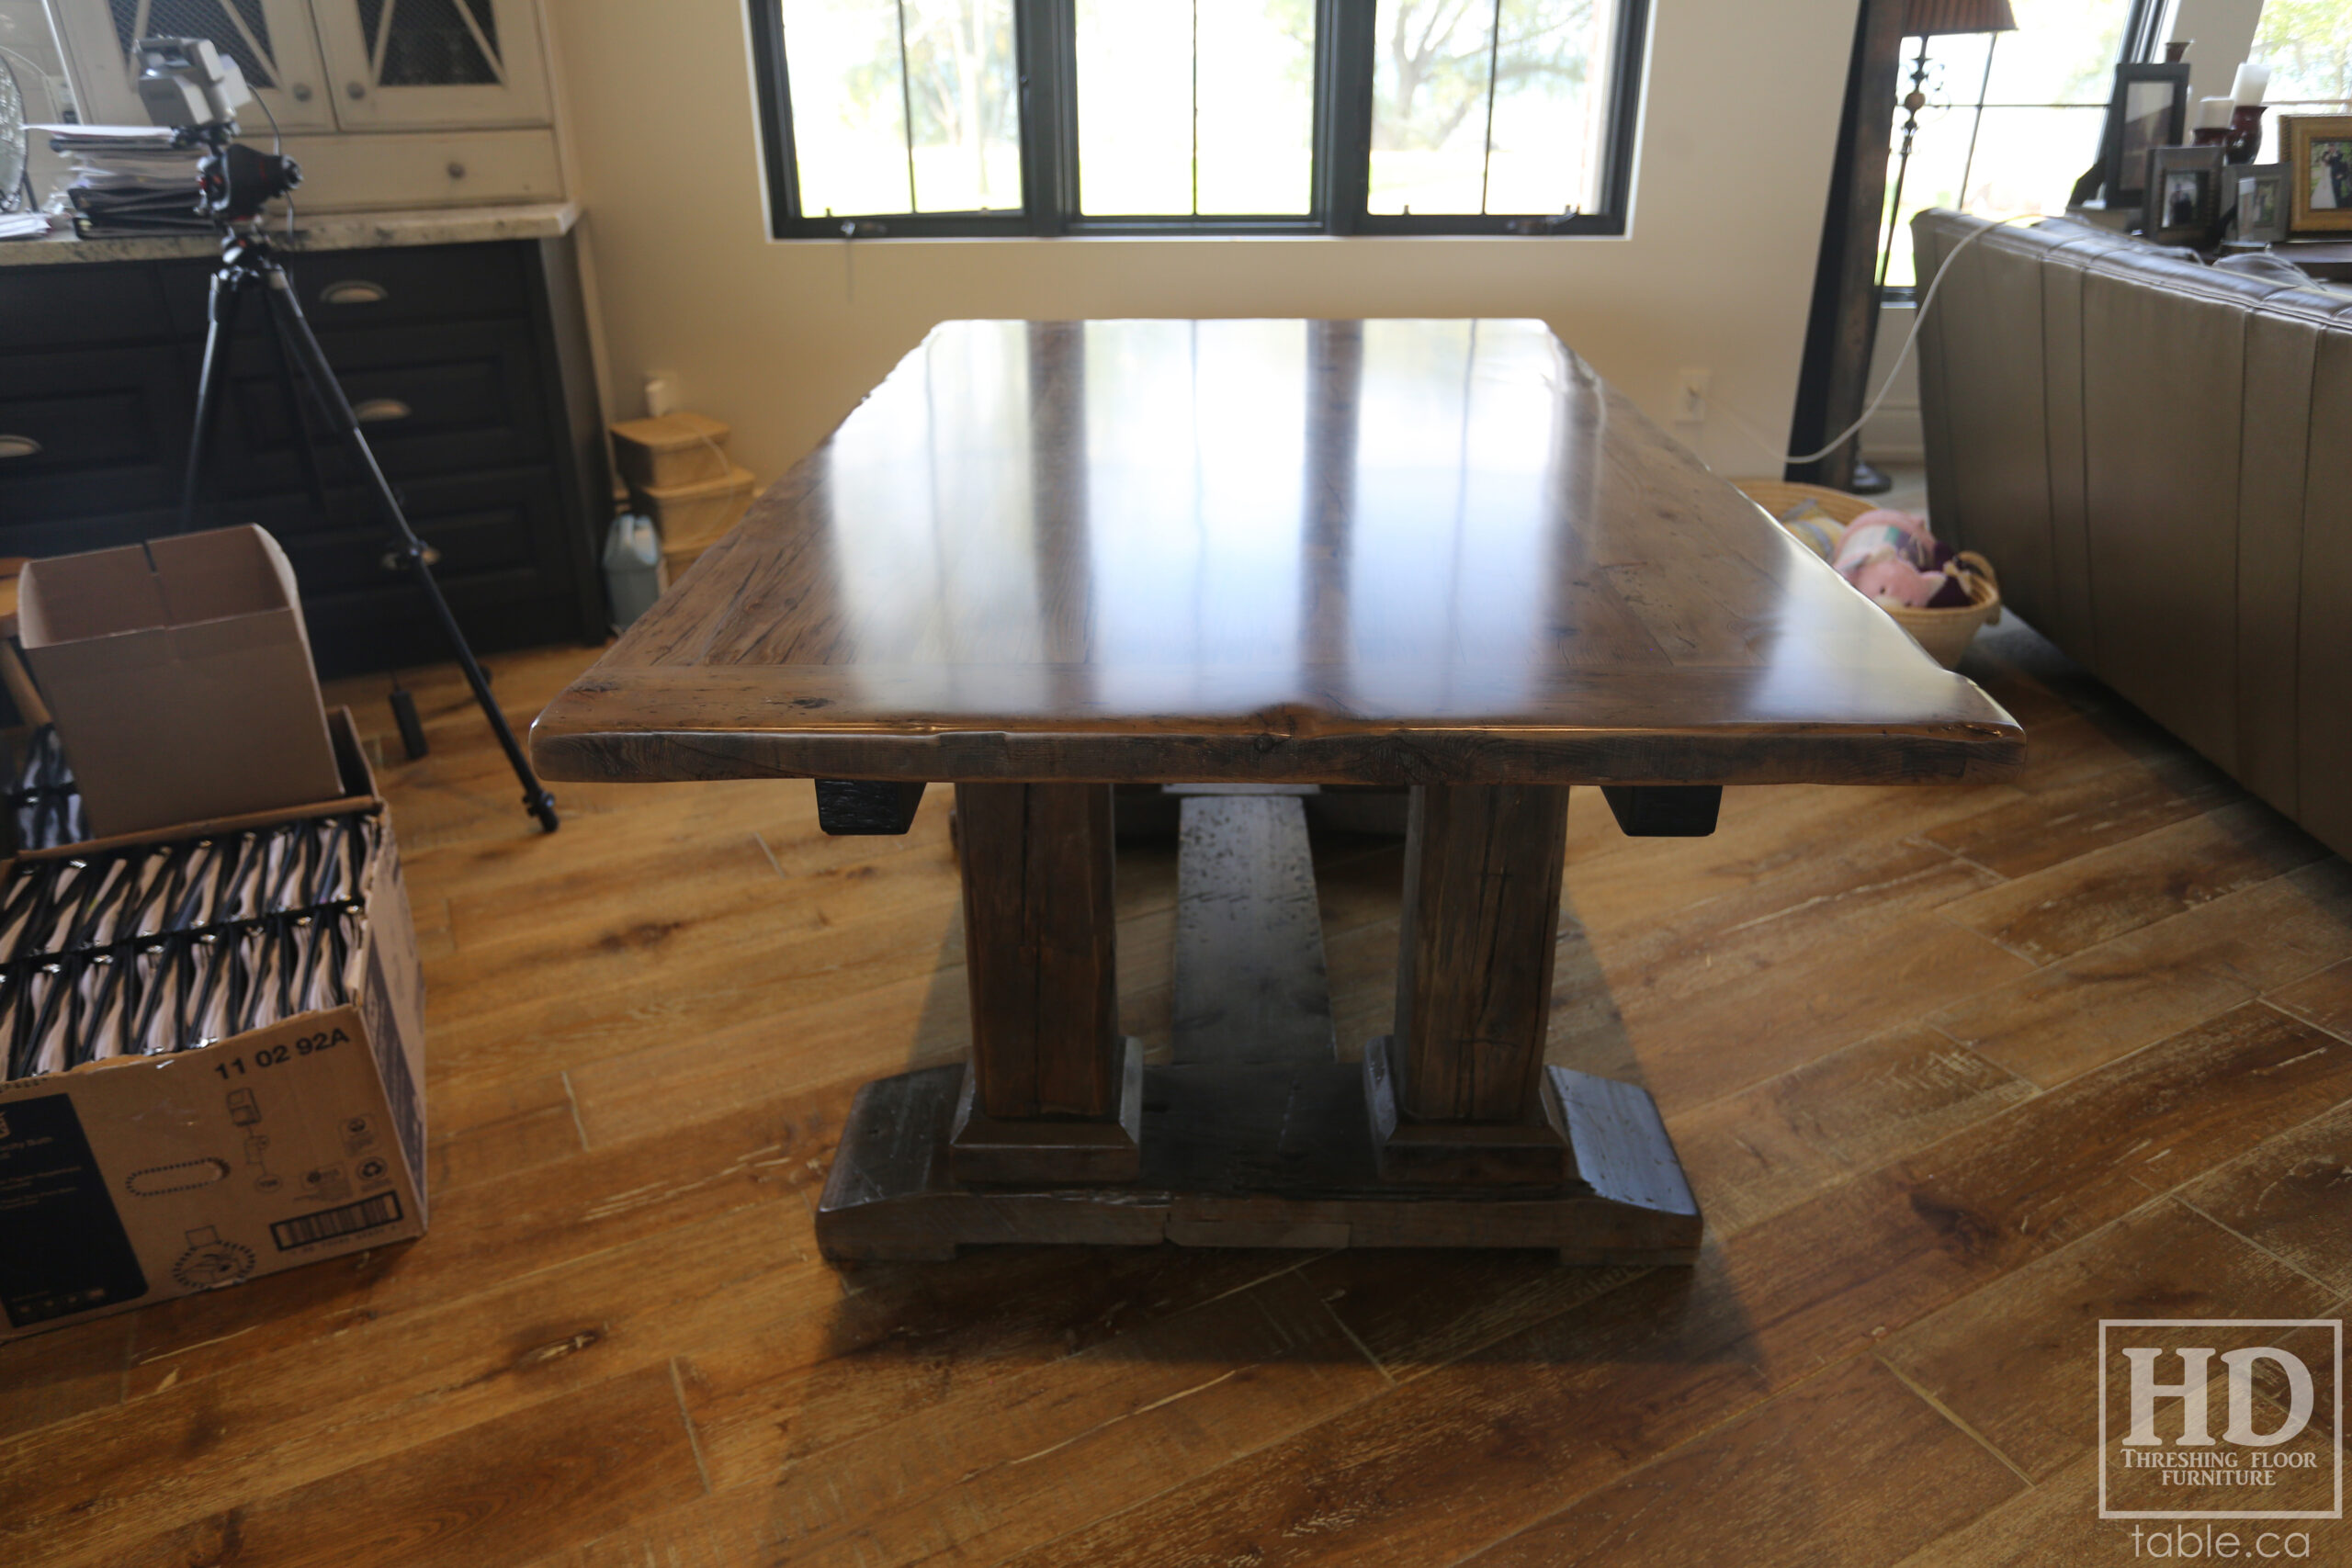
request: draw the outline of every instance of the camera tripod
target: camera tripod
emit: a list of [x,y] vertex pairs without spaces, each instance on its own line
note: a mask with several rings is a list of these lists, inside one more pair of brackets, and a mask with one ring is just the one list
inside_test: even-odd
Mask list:
[[[205,465],[214,437],[231,345],[245,297],[257,292],[266,305],[264,322],[276,342],[282,375],[289,385],[298,377],[358,466],[373,501],[396,537],[394,555],[413,576],[436,616],[479,705],[524,789],[523,805],[548,833],[560,826],[554,801],[537,777],[491,693],[489,682],[432,572],[427,547],[413,531],[301,309],[290,281],[261,228],[258,209],[268,196],[291,187],[300,175],[290,162],[208,136],[215,152],[201,164],[201,204],[221,228],[221,259],[210,283],[209,320],[185,479],[181,528],[191,531],[198,520]],[[314,501],[325,510],[326,492],[298,405],[295,437]]]

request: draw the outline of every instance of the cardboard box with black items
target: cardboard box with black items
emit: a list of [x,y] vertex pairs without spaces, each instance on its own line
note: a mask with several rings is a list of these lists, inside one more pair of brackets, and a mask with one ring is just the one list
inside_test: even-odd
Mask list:
[[19,639],[78,782],[91,832],[123,835],[187,822],[290,808],[334,796],[341,786],[291,568],[275,541],[259,527],[247,525],[28,563],[19,585]]
[[[277,818],[247,818],[100,840],[21,857],[0,889],[1,988],[11,1055],[54,1069],[0,1084],[0,1341],[419,1235],[426,1223],[423,1105],[424,991],[396,840],[345,709],[334,721],[350,793]],[[54,892],[42,931],[31,931],[25,888]],[[240,1016],[256,1025],[210,1040],[205,1032]],[[226,998],[206,986],[233,973],[237,988]],[[88,1059],[95,1049],[155,1051]]]

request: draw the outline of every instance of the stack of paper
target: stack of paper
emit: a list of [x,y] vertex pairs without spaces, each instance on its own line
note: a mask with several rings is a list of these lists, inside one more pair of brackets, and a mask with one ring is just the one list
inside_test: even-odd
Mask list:
[[28,130],[49,133],[51,148],[73,160],[77,175],[67,193],[76,210],[76,231],[85,237],[166,232],[206,232],[212,225],[197,209],[198,164],[204,152],[201,145],[183,145],[173,129],[127,126],[51,125],[28,127]]

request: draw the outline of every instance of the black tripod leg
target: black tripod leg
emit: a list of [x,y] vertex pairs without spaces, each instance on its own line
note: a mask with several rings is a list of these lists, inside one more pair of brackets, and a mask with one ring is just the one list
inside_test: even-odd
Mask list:
[[419,760],[428,754],[429,743],[412,694],[401,684],[396,672],[389,699],[408,761]]
[[208,334],[199,378],[193,430],[185,470],[180,533],[193,532],[198,520],[204,461],[213,441],[227,378],[227,366],[244,287],[240,277],[225,269],[214,275],[210,287]]
[[330,523],[330,501],[297,381],[297,368],[292,350],[274,311],[265,310],[262,319],[276,351],[278,366],[277,378],[294,446],[307,491],[318,512],[317,524],[323,528]]
[[267,304],[315,399],[358,463],[365,480],[398,539],[400,548],[442,626],[476,699],[523,786],[525,806],[548,832],[560,826],[553,799],[537,777],[489,689],[489,683],[428,566],[424,546],[411,528],[318,342],[310,330],[285,273],[270,262],[264,271]]

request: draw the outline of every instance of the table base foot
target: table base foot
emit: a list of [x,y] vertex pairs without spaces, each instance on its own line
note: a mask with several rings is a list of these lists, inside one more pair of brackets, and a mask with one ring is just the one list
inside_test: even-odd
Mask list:
[[1547,1187],[1405,1186],[1381,1176],[1357,1063],[1147,1066],[1143,1075],[1140,1176],[1119,1186],[981,1185],[956,1179],[949,1170],[950,1142],[965,1069],[947,1066],[875,1081],[859,1091],[816,1217],[820,1247],[834,1260],[945,1259],[966,1246],[1005,1244],[1159,1245],[1299,1248],[1408,1247],[1556,1249],[1564,1263],[1687,1265],[1696,1258],[1702,1222],[1650,1096],[1639,1088],[1549,1067],[1568,1123],[1574,1179]]

